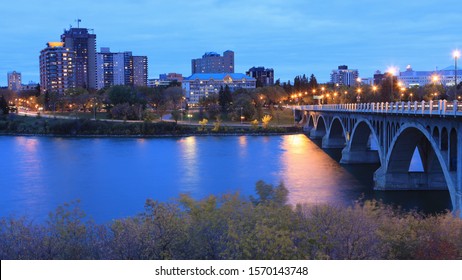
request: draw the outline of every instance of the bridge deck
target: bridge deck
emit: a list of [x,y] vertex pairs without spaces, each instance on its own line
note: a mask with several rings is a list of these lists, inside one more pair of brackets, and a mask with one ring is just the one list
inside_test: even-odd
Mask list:
[[298,110],[320,111],[341,112],[369,113],[382,114],[394,114],[432,116],[439,116],[446,117],[444,116],[462,117],[462,102],[455,101],[453,102],[448,102],[445,100],[437,100],[439,101],[403,102],[398,102],[364,103],[342,104],[309,105],[292,106],[293,109]]

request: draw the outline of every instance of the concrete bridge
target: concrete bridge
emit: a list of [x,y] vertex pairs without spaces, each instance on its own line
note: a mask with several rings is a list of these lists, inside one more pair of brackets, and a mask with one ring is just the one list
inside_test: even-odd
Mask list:
[[[295,119],[313,139],[322,139],[322,148],[343,148],[342,153],[341,163],[348,164],[371,163],[380,164],[380,168],[375,171],[374,175],[375,189],[380,190],[449,190],[453,208],[462,218],[462,102],[447,102],[443,100],[434,101],[385,103],[313,105],[299,106],[293,106]],[[421,170],[416,171],[410,169],[412,157],[418,153],[422,161]]]

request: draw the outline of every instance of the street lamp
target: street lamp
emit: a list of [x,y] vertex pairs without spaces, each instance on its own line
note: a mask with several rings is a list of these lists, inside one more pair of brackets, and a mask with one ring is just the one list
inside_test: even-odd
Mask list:
[[243,107],[240,107],[240,122],[242,125],[243,121],[243,114],[242,116]]
[[454,99],[456,99],[457,91],[457,61],[460,56],[460,52],[459,50],[455,50],[453,53],[454,60],[455,66],[455,72],[454,74],[455,84]]
[[361,95],[361,88],[358,88],[357,91],[358,94],[356,98],[357,103],[360,103],[361,98],[360,93]]
[[391,80],[391,86],[390,93],[391,91],[391,96],[393,96],[393,80],[396,72],[396,68],[395,67],[392,67],[388,68],[387,72],[389,73]]

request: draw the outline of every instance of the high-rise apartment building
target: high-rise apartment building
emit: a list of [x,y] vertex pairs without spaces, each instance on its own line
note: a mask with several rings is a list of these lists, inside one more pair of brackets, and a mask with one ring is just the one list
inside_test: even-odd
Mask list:
[[259,67],[253,67],[249,69],[250,70],[246,72],[246,75],[252,77],[256,79],[256,85],[257,87],[270,86],[274,84],[274,70],[270,68],[265,68],[261,66]]
[[8,87],[9,90],[17,92],[21,91],[21,73],[14,71],[13,72],[9,72],[7,73]]
[[133,56],[131,52],[124,52],[112,53],[109,48],[101,48],[101,51],[96,55],[97,61],[97,68],[96,72],[97,78],[97,89],[107,88],[114,85],[124,85],[147,86],[147,56]]
[[75,58],[74,62],[75,70],[75,86],[90,89],[97,89],[96,64],[96,34],[89,34],[89,29],[83,28],[70,28],[69,30],[65,30],[61,36],[61,40],[64,44],[64,47],[75,53]]
[[75,53],[68,48],[64,47],[64,43],[60,42],[48,42],[46,48],[41,51],[40,56],[40,73],[41,93],[47,93],[45,92],[63,94],[69,88],[75,87],[74,72],[74,55]]
[[355,85],[356,81],[359,76],[358,70],[354,69],[348,69],[348,66],[344,65],[338,66],[338,70],[333,70],[331,74],[331,83],[336,84],[350,86]]
[[132,57],[133,65],[133,84],[136,86],[147,86],[148,70],[148,61],[147,56],[134,56]]
[[193,58],[191,62],[192,74],[199,73],[234,73],[234,52],[229,50],[228,50],[223,53],[223,57],[217,53],[213,52],[208,52],[203,55],[202,58],[194,59]]

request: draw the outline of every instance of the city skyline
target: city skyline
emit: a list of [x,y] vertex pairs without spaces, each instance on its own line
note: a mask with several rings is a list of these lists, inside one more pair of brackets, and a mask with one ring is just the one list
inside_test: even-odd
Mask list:
[[409,3],[392,0],[385,5],[372,4],[367,1],[316,3],[305,1],[267,1],[263,4],[255,1],[236,1],[225,3],[211,0],[197,2],[153,3],[146,1],[101,1],[97,3],[82,1],[57,7],[40,0],[32,3],[19,0],[2,4],[5,12],[0,21],[0,35],[4,43],[0,48],[0,86],[7,86],[7,72],[21,72],[23,84],[31,80],[39,82],[39,54],[48,41],[58,41],[61,33],[71,25],[77,27],[76,19],[82,19],[80,27],[93,29],[97,37],[97,49],[108,47],[117,52],[131,51],[145,55],[149,58],[149,78],[157,78],[160,73],[176,72],[188,77],[191,73],[190,64],[191,60],[211,51],[218,52],[229,49],[235,51],[235,73],[243,73],[253,66],[262,66],[274,69],[275,80],[288,81],[301,74],[314,74],[320,82],[328,82],[331,71],[342,64],[358,70],[361,77],[371,77],[376,70],[386,71],[387,67],[394,66],[403,71],[408,63],[416,70],[429,70],[441,69],[454,64],[452,51],[462,47],[462,36],[457,30],[457,20],[462,13],[453,8],[459,3],[451,0],[442,4],[427,0]]

